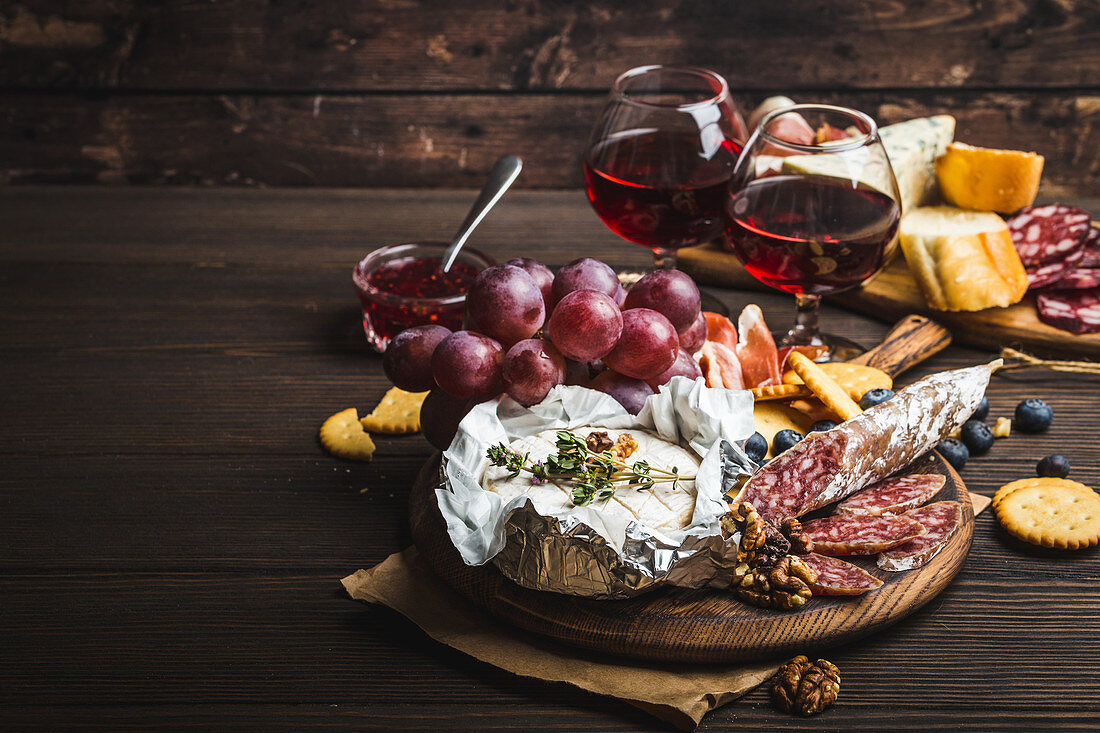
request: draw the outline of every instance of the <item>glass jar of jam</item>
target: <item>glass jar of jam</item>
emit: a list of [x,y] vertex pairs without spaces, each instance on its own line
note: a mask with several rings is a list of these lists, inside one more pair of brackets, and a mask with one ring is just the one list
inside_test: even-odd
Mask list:
[[454,330],[461,329],[464,313],[466,293],[479,272],[495,264],[492,258],[468,246],[463,247],[449,273],[443,273],[441,258],[449,244],[441,242],[424,242],[386,246],[372,252],[354,267],[353,279],[362,307],[363,327],[369,343],[378,351],[384,351],[391,338],[406,328],[426,324],[438,324]]

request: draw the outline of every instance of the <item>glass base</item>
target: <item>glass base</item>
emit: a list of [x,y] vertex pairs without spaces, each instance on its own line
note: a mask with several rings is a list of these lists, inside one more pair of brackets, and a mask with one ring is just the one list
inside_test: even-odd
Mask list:
[[[849,339],[836,335],[819,333],[811,341],[810,345],[824,347],[825,351],[814,359],[818,363],[847,361],[865,353],[868,349]],[[807,345],[797,342],[791,338],[791,333],[787,331],[774,331],[772,335],[779,348],[795,345]]]

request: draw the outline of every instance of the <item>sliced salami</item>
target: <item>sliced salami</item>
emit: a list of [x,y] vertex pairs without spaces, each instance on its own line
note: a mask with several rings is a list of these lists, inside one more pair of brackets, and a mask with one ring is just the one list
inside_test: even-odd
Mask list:
[[832,556],[870,555],[879,553],[910,541],[924,534],[926,529],[916,520],[906,515],[868,515],[839,514],[806,522],[803,526],[803,531],[813,539],[815,552]]
[[1100,230],[1094,226],[1089,229],[1086,240],[1086,244],[1084,248],[1084,254],[1079,266],[1089,268],[1100,268]]
[[878,567],[890,571],[903,571],[919,568],[931,561],[947,544],[951,537],[961,524],[962,518],[961,505],[953,500],[935,503],[909,512],[904,516],[917,520],[926,530],[925,534],[880,554],[877,560]]
[[1061,260],[1042,265],[1025,268],[1028,281],[1028,289],[1032,290],[1056,284],[1062,280],[1069,273],[1078,267],[1079,263],[1083,258],[1084,252],[1083,247],[1071,252]]
[[1095,289],[1047,292],[1040,293],[1037,297],[1037,303],[1039,319],[1050,326],[1078,334],[1100,332],[1100,288]]
[[1062,290],[1078,290],[1096,288],[1100,287],[1100,267],[1078,267],[1067,272],[1058,280],[1046,288],[1053,291]]
[[881,587],[884,582],[859,567],[840,559],[815,553],[799,557],[817,573],[817,580],[811,587],[812,595],[833,596],[855,596]]
[[736,500],[750,502],[763,518],[777,522],[789,517],[797,517],[841,499],[902,469],[962,425],[976,409],[981,400],[996,362],[985,365],[933,374],[899,391],[894,398],[874,407],[828,431],[814,433],[767,464],[749,479]]
[[1014,244],[1023,264],[1028,268],[1061,260],[1069,254],[1084,247],[1090,227],[1090,216],[1079,208],[1058,204],[1025,207],[1006,221]]
[[945,476],[937,474],[915,474],[882,480],[842,501],[836,508],[835,512],[868,515],[901,514],[924,504],[943,488],[945,481]]

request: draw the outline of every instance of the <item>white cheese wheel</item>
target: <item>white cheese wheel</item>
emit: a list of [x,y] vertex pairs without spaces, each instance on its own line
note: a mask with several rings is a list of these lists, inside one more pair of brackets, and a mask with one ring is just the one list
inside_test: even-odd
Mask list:
[[[667,530],[682,529],[690,525],[696,501],[696,489],[694,480],[681,480],[674,490],[671,482],[656,482],[652,489],[644,490],[633,487],[619,487],[610,499],[589,504],[587,508],[613,519],[639,522],[650,528]],[[522,494],[529,497],[540,514],[547,516],[564,514],[574,509],[571,496],[572,486],[568,480],[555,480],[533,485],[531,474],[525,471],[512,478],[508,469],[488,465],[479,482],[485,490],[499,494],[506,502]],[[630,434],[637,442],[639,448],[624,461],[628,466],[643,459],[653,468],[668,470],[676,467],[681,475],[694,476],[701,461],[691,452],[648,432],[639,430],[618,430],[595,427],[585,427],[573,431],[584,438],[592,432],[604,431],[613,442],[622,434]],[[510,447],[521,454],[526,453],[531,461],[540,461],[555,453],[556,430],[549,430],[512,442]]]

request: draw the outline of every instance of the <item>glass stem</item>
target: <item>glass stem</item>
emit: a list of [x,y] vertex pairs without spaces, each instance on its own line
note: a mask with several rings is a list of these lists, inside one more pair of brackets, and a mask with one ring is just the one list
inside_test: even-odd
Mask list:
[[788,346],[808,345],[821,343],[818,328],[818,311],[820,296],[800,294],[796,296],[796,312],[794,325],[787,334],[781,345]]
[[655,265],[656,269],[676,269],[677,261],[677,250],[668,248],[658,247],[651,248],[654,255]]

